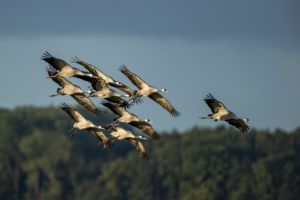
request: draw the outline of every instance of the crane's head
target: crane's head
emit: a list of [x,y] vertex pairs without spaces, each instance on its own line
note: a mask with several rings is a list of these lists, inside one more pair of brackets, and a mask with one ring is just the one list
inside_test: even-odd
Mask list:
[[145,119],[144,121],[148,123],[152,123],[153,122],[149,119]]
[[118,81],[117,81],[114,83],[120,86],[122,86],[122,84]]
[[244,118],[243,121],[246,122],[251,122],[251,120],[247,118]]
[[168,92],[168,90],[166,89],[161,89],[161,92]]
[[147,140],[147,138],[143,136],[139,135],[140,136],[136,136],[136,138],[144,140]]

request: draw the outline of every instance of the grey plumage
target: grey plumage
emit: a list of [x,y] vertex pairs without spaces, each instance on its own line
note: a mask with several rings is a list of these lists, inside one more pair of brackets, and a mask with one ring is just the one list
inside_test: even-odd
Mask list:
[[159,104],[166,110],[174,117],[178,117],[180,116],[180,112],[177,111],[171,104],[168,100],[159,94],[159,92],[168,92],[166,91],[168,90],[164,89],[159,90],[149,85],[138,76],[132,72],[124,65],[123,64],[120,68],[120,70],[134,85],[140,89],[141,90],[136,91],[136,96],[147,96],[149,97],[157,103]]
[[[128,94],[130,98],[134,100],[134,102],[139,103],[141,103],[141,99],[136,97],[135,93],[129,87],[122,83],[118,81],[116,81],[111,77],[107,75],[104,74],[104,73],[94,66],[85,62],[81,60],[76,56],[75,55],[71,61],[81,65],[86,68],[89,72],[93,74],[94,77],[98,77],[104,80],[106,84],[116,88]],[[86,80],[91,82],[89,78],[86,79]]]
[[69,65],[68,63],[61,59],[57,58],[53,56],[48,52],[44,52],[41,58],[43,60],[48,63],[55,69],[59,71],[56,75],[52,76],[49,76],[49,78],[55,77],[59,75],[59,76],[68,77],[73,77],[75,76],[79,78],[86,77],[93,77],[93,75],[89,73],[85,72],[82,71]]
[[119,126],[110,126],[108,129],[112,137],[119,140],[123,140],[125,139],[130,143],[137,149],[139,153],[141,158],[145,160],[149,160],[149,157],[143,145],[139,140],[139,139],[146,140],[146,138],[142,136],[136,136],[130,131],[126,130]]
[[142,120],[140,119],[135,115],[118,106],[111,103],[102,103],[105,107],[109,108],[112,112],[120,116],[116,119],[115,123],[126,123],[131,125],[139,129],[149,136],[151,139],[155,140],[159,140],[160,138],[160,136],[148,122],[150,122],[150,120],[146,119],[147,120]]
[[211,110],[213,114],[210,114],[206,117],[199,117],[202,119],[213,119],[216,121],[220,120],[225,121],[231,125],[236,127],[237,128],[242,132],[247,132],[249,129],[248,125],[244,122],[249,122],[251,121],[247,118],[243,118],[243,119],[236,116],[235,113],[232,112],[227,109],[221,102],[214,98],[212,94],[209,93],[204,99],[204,100]]
[[88,131],[98,139],[104,146],[104,148],[110,148],[113,146],[109,139],[106,137],[104,133],[100,131],[100,129],[104,129],[103,127],[94,125],[93,123],[85,119],[79,112],[74,110],[64,103],[62,103],[61,107],[73,120],[72,125],[73,129],[83,130],[87,130]]
[[[92,112],[96,113],[98,110],[91,100],[90,100],[78,86],[74,85],[70,82],[58,74],[55,69],[54,69],[50,67],[47,70],[47,72],[49,76],[55,82],[63,88],[58,88],[57,91],[58,92],[56,95],[60,94],[61,95],[69,94],[67,95],[69,95],[77,101],[77,102],[88,110]],[[51,95],[51,96],[55,96],[55,95]]]

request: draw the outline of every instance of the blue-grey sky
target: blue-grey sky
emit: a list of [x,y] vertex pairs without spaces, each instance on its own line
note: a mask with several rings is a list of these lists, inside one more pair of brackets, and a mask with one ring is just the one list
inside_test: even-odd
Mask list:
[[[78,0],[68,1],[45,1],[29,0],[27,1],[0,1],[0,47],[1,69],[0,80],[2,95],[0,106],[11,108],[24,105],[46,106],[50,104],[59,105],[63,101],[75,105],[74,100],[67,96],[53,98],[47,97],[56,91],[57,85],[46,77],[45,69],[47,64],[40,59],[41,54],[47,50],[53,55],[68,61],[75,55],[96,66],[105,73],[130,86],[134,87],[118,69],[121,64],[125,64],[129,69],[155,87],[168,89],[169,93],[163,94],[183,115],[179,118],[173,118],[157,104],[145,98],[144,103],[130,110],[142,118],[150,118],[153,122],[153,127],[161,131],[174,129],[185,130],[195,125],[202,126],[213,126],[226,123],[218,123],[198,119],[199,116],[206,116],[210,111],[202,100],[209,91],[240,117],[249,117],[252,121],[251,126],[257,128],[279,128],[291,130],[300,125],[299,111],[300,59],[300,2],[295,0],[259,0],[247,1],[239,0],[183,1],[173,0],[157,1],[128,0],[100,1],[82,1]],[[74,79],[68,79],[86,90],[87,84]],[[94,104],[100,105],[101,99],[93,99]]]

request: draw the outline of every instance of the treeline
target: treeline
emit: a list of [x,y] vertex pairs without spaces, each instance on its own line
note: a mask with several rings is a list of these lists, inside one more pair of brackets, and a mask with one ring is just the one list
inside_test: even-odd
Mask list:
[[[158,200],[165,199],[174,200],[178,199],[187,200],[217,200],[221,199],[240,200],[254,199],[265,200],[281,200],[300,199],[300,128],[289,133],[279,130],[273,131],[252,129],[249,133],[243,134],[231,128],[219,127],[212,129],[195,127],[183,133],[179,133],[175,130],[168,133],[161,133],[162,137],[159,142],[147,141],[145,146],[151,158],[148,162],[140,159],[137,151],[127,142],[120,141],[111,149],[103,149],[94,136],[86,132],[79,132],[69,141],[64,133],[71,128],[71,118],[58,108],[50,107],[43,108],[27,107],[21,107],[13,110],[0,109],[0,199],[73,199],[84,200],[103,199]],[[80,110],[86,117],[97,123],[107,123],[112,121],[113,116],[109,113],[101,112],[98,116]]]

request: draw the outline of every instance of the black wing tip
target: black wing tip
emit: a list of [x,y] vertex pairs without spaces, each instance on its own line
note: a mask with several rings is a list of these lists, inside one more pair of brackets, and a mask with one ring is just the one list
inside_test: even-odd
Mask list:
[[65,111],[69,111],[67,110],[71,109],[64,101],[62,104],[61,102],[60,108]]
[[155,132],[151,137],[152,140],[156,141],[160,140],[160,135],[159,134]]
[[51,58],[55,58],[47,51],[46,51],[42,54],[41,58],[42,60],[46,60]]
[[140,155],[140,157],[144,160],[149,160],[150,158],[146,152],[142,152]]
[[174,109],[174,110],[171,111],[171,115],[174,117],[180,117],[181,115],[181,113]]
[[111,148],[115,145],[109,140],[108,140],[104,142],[103,141],[104,148]]
[[250,127],[246,125],[247,126],[242,127],[240,130],[241,132],[246,133],[249,131]]
[[59,70],[57,70],[53,67],[50,65],[49,64],[46,68],[46,71],[57,72]]
[[211,93],[207,93],[209,94],[205,96],[204,101],[215,99],[213,95]]
[[119,68],[119,69],[121,72],[126,71],[128,71],[128,68],[124,65],[126,64],[122,64]]
[[74,55],[71,59],[71,62],[76,63],[81,62],[80,58],[78,56]]
[[54,76],[58,73],[58,71],[50,65],[45,68],[47,69],[45,69],[48,74],[49,77]]
[[120,102],[119,106],[125,109],[128,109],[132,107],[132,104],[131,104],[126,101],[121,103]]
[[101,104],[106,107],[110,108],[110,106],[115,105],[109,102],[102,102]]
[[132,99],[132,103],[134,104],[138,104],[136,105],[143,103],[143,99],[142,98],[138,96],[134,96]]

